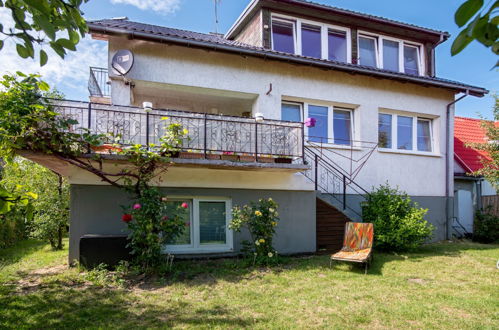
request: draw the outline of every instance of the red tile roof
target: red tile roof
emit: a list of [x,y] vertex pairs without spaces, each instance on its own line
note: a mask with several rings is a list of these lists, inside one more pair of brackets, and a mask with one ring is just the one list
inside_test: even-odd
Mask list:
[[[482,168],[483,167],[482,162],[483,159],[490,159],[487,152],[486,152],[465,146],[469,143],[482,143],[487,141],[485,130],[481,126],[481,121],[483,120],[456,116],[454,123],[454,159],[468,172],[473,172]],[[499,125],[498,121],[495,125]]]

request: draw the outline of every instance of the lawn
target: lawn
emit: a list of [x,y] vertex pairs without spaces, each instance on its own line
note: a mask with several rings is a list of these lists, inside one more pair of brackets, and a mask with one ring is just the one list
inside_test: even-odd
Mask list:
[[0,328],[104,328],[169,327],[188,328],[192,327],[219,328],[389,328],[499,328],[499,270],[495,268],[499,255],[499,245],[485,245],[462,242],[431,244],[414,253],[403,255],[377,253],[372,267],[366,276],[360,268],[344,264],[329,269],[327,256],[288,258],[282,266],[270,268],[245,268],[239,260],[176,261],[172,273],[164,277],[123,279],[115,274],[102,271],[84,272],[76,268],[68,269],[66,261],[67,251],[53,252],[47,245],[34,241],[25,241],[15,247],[0,252]]

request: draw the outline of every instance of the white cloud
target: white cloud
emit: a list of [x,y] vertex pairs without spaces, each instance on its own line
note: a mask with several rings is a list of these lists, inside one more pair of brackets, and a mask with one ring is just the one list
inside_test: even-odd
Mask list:
[[[89,70],[89,66],[107,67],[107,43],[103,41],[96,41],[87,36],[76,46],[77,52],[68,51],[64,59],[61,59],[48,45],[43,47],[50,58],[45,66],[40,67],[38,58],[32,59],[23,59],[17,54],[13,40],[7,39],[2,50],[0,50],[0,75],[7,73],[15,73],[17,70],[25,73],[39,73],[45,81],[65,94],[69,98],[77,98],[83,100],[88,96],[87,85]],[[10,13],[0,7],[0,21],[9,25],[10,17]],[[39,50],[39,46],[34,49]]]
[[176,12],[180,7],[180,0],[111,0],[111,3],[116,4],[126,4],[134,6],[142,10],[150,10],[162,13],[163,14],[170,14]]

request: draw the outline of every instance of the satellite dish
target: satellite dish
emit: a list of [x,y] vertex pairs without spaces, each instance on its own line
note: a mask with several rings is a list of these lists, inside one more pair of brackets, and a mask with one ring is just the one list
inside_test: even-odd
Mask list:
[[134,58],[133,53],[129,50],[118,50],[114,56],[113,56],[111,65],[113,69],[113,73],[119,75],[123,76],[127,74],[131,69],[133,65],[134,61]]

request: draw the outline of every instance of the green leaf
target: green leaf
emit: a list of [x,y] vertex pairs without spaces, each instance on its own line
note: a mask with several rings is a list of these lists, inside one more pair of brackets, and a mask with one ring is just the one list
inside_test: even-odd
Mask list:
[[451,55],[454,56],[462,51],[470,42],[474,40],[474,38],[470,37],[468,34],[468,29],[464,29],[456,38],[453,43],[451,47]]
[[50,8],[45,0],[24,0],[25,3],[30,7],[34,8],[44,15],[49,16],[50,14]]
[[71,42],[76,45],[80,41],[80,37],[77,31],[69,29],[71,30],[68,30],[68,34]]
[[40,66],[44,66],[47,63],[48,59],[47,53],[43,50],[40,50]]
[[54,26],[47,18],[47,17],[39,15],[35,15],[37,16],[33,16],[33,20],[44,32],[51,40],[54,40],[56,36],[56,30]]
[[66,52],[64,48],[60,45],[57,43],[52,41],[50,44],[51,48],[62,58],[64,58],[66,54]]
[[63,38],[56,40],[56,43],[65,48],[74,51],[76,51],[75,44],[68,39]]
[[480,10],[483,5],[483,0],[469,0],[465,2],[464,2],[458,9],[455,14],[455,20],[456,24],[460,27],[464,26],[476,13]]
[[48,91],[50,90],[50,86],[45,82],[44,81],[40,81],[38,85],[40,89],[40,90],[44,91]]
[[4,43],[1,39],[0,42],[0,51],[3,47]]
[[16,48],[17,52],[18,53],[20,57],[24,58],[28,58],[30,53],[28,49],[22,45],[18,44],[16,44]]
[[38,194],[31,192],[26,192],[26,195],[32,198],[33,199],[38,199]]

